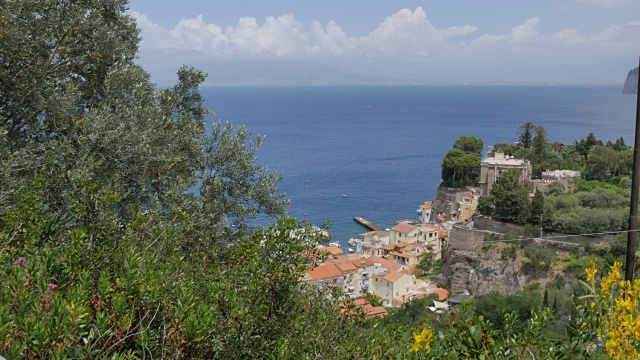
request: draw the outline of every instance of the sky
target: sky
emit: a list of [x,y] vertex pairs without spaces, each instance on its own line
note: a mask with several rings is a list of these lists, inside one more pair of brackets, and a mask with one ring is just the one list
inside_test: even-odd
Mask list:
[[[288,70],[309,78],[361,76],[357,79],[398,79],[437,84],[484,83],[621,84],[629,70],[637,65],[640,52],[640,0],[439,0],[423,1],[385,0],[313,1],[287,0],[205,1],[131,0],[130,12],[137,20],[142,40],[139,60],[159,83],[167,82],[180,64],[189,63],[210,73],[210,81],[249,82],[270,76],[272,80],[282,78]],[[289,76],[288,81],[297,81],[295,76]]]

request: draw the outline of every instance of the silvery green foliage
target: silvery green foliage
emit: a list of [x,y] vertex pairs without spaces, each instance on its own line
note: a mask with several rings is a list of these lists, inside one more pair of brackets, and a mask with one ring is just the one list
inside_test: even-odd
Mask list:
[[160,206],[168,217],[176,207],[194,217],[190,230],[197,239],[210,241],[215,237],[227,239],[235,233],[245,232],[247,221],[263,213],[272,216],[283,215],[287,204],[274,194],[279,177],[256,163],[255,151],[263,139],[255,139],[243,128],[215,123],[210,135],[205,133],[205,124],[211,112],[205,109],[198,87],[205,80],[205,74],[189,67],[179,68],[177,84],[165,89],[157,89],[141,66],[132,63],[137,51],[138,36],[133,19],[125,13],[127,1],[114,0],[97,2],[53,1],[25,2],[8,2],[1,11],[3,21],[8,22],[3,28],[0,58],[5,66],[0,69],[0,114],[3,148],[0,158],[0,167],[7,177],[1,178],[0,213],[13,205],[9,195],[29,185],[38,173],[46,177],[47,186],[42,190],[48,212],[64,211],[66,226],[102,227],[106,219],[114,230],[132,214],[132,208]]

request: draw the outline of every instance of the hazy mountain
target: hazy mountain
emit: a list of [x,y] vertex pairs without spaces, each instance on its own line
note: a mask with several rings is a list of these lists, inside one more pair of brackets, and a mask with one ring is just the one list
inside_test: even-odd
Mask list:
[[636,94],[638,91],[638,84],[639,70],[640,68],[635,68],[629,72],[627,78],[623,87],[623,93],[630,94]]
[[[269,61],[251,61],[247,60],[231,61],[222,61],[206,59],[201,57],[186,57],[182,59],[165,59],[169,63],[185,63],[193,66],[208,73],[205,85],[368,85],[402,85],[423,84],[424,82],[416,80],[357,74],[338,70],[330,66],[318,62],[306,61],[273,60]],[[177,67],[171,65],[162,67],[156,66],[146,67],[151,73],[155,82],[162,84],[175,82],[175,71]],[[142,63],[146,63],[145,59],[141,59]]]

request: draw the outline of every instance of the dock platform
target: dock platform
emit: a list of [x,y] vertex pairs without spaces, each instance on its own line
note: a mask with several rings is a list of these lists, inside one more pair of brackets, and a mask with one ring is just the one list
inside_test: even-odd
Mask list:
[[355,215],[354,220],[363,226],[368,228],[373,231],[381,231],[383,230],[376,226],[374,224],[360,216],[356,216]]

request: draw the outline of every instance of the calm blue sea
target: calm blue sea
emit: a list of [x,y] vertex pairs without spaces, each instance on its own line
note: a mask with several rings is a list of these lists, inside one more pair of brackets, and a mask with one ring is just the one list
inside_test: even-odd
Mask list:
[[469,86],[355,87],[210,87],[202,89],[207,106],[216,112],[216,119],[246,126],[253,133],[267,136],[265,144],[258,153],[259,161],[285,177],[278,189],[286,194],[291,203],[289,210],[291,215],[317,225],[329,220],[332,225],[330,230],[341,244],[366,230],[353,221],[353,216],[362,216],[383,228],[392,227],[398,219],[416,218],[416,210],[421,203],[432,199],[440,179],[440,161],[458,137],[464,135],[481,137],[486,145],[503,141],[516,142],[516,130],[521,123],[529,122],[546,127],[549,140],[569,143],[593,131],[598,138],[612,140],[622,136],[630,145],[633,140],[635,116],[635,97],[621,94],[621,86]]

